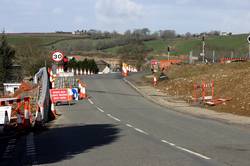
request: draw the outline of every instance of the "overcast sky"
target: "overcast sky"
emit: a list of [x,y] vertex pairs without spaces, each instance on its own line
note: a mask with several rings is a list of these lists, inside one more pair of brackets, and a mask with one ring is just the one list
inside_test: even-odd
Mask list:
[[217,30],[238,33],[246,33],[250,32],[250,0],[0,0],[0,29],[4,28],[6,32],[43,32],[66,31],[73,31],[79,29],[93,29],[123,32],[128,29],[133,29],[146,27],[153,31],[167,29],[171,29],[175,30],[179,33],[191,32],[196,33],[213,30]]

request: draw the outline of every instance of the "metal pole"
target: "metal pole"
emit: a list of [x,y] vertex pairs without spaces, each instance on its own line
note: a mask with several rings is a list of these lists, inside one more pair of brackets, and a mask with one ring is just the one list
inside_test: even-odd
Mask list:
[[202,50],[203,62],[204,64],[205,58],[205,41],[203,41],[203,46]]
[[250,58],[250,42],[249,44],[249,60]]
[[170,60],[170,54],[168,50],[168,60]]
[[215,51],[213,49],[213,63],[215,63]]
[[192,64],[193,62],[193,55],[192,57],[193,53],[194,52],[190,51],[189,59],[189,63]]

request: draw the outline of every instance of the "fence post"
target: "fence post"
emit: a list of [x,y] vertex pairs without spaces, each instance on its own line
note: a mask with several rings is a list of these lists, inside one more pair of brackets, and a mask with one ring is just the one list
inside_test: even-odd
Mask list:
[[202,93],[203,103],[205,100],[205,96],[206,94],[205,89],[206,89],[205,85],[205,81],[202,81]]
[[197,102],[198,98],[197,100],[197,85],[198,84],[194,83],[194,95],[193,93],[194,97],[194,101]]
[[214,99],[214,80],[212,80],[212,99]]

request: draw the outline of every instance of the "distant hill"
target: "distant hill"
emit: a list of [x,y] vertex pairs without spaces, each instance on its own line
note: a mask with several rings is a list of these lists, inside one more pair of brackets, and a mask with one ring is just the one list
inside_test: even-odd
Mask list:
[[[25,33],[23,34],[8,34],[9,43],[15,46],[18,46],[31,43],[34,45],[45,48],[49,50],[54,49],[60,49],[67,52],[76,51],[81,51],[79,52],[88,51],[94,51],[112,54],[117,54],[118,49],[123,46],[127,44],[122,38],[110,38],[92,39],[87,36],[74,35],[68,34],[46,33]],[[216,55],[217,56],[221,56],[228,57],[232,56],[243,57],[248,54],[248,45],[246,39],[248,34],[240,34],[242,35],[223,36],[207,37],[205,41],[206,41],[205,51],[207,56],[212,56],[214,50]],[[158,54],[167,53],[167,47],[170,46],[171,48],[171,55],[187,55],[192,51],[194,56],[199,56],[202,46],[201,38],[178,38],[170,40],[154,40],[144,41],[145,46],[150,50],[149,56],[153,57]]]

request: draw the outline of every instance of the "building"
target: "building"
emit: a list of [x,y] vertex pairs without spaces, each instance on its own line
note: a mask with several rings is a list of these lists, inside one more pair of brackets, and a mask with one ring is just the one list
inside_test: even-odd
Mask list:
[[98,60],[96,63],[99,70],[98,74],[107,74],[111,72],[110,65],[108,63],[103,60]]
[[4,94],[6,95],[10,94],[14,94],[17,89],[19,89],[19,88],[21,84],[22,83],[5,83],[3,84],[4,88]]
[[3,95],[10,95],[14,94],[15,90],[16,90],[20,87],[22,79],[21,69],[22,71],[22,69],[20,65],[11,65],[13,66],[9,69],[11,74],[9,74],[6,78],[5,82],[1,85],[3,85]]

